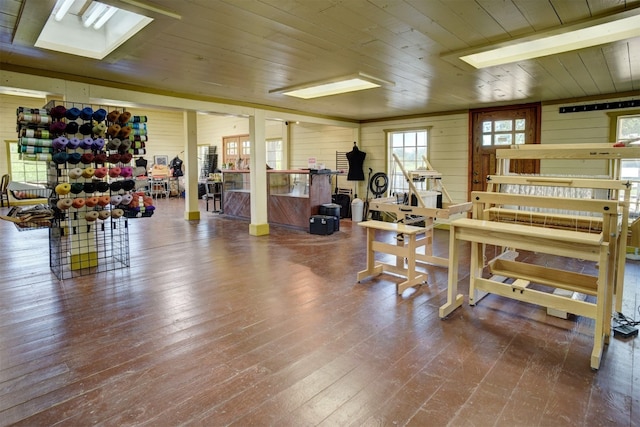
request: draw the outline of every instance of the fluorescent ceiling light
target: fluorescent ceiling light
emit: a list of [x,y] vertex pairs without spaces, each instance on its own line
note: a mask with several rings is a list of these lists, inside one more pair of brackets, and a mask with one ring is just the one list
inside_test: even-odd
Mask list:
[[278,92],[288,96],[296,97],[304,99],[309,99],[363,90],[380,87],[384,84],[394,84],[360,73],[359,74],[318,82],[272,90],[271,89],[270,93]]
[[328,83],[320,84],[315,86],[283,92],[284,95],[306,99],[308,99],[345,93],[374,88],[382,86],[359,78],[352,78],[350,79]]
[[117,8],[108,6],[105,12],[100,16],[94,25],[94,29],[98,30],[115,14],[118,10]]
[[614,15],[556,29],[551,31],[482,48],[463,51],[455,55],[476,68],[482,68],[536,58],[585,48],[640,36],[640,13],[637,9]]
[[99,17],[105,13],[108,8],[106,4],[94,1],[90,5],[86,12],[82,16],[83,24],[86,28],[91,26]]
[[54,17],[56,21],[61,21],[65,15],[73,4],[75,0],[64,0],[62,1],[58,1],[55,8],[54,9],[55,12]]
[[95,1],[91,1],[89,6],[84,12],[86,0],[57,0],[52,12],[41,32],[35,44],[36,47],[97,59],[102,59],[154,20],[148,17],[111,6]]

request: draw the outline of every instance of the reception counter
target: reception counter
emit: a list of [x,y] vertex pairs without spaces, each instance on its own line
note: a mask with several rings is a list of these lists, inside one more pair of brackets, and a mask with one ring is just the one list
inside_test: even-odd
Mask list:
[[[307,170],[267,170],[267,188],[268,196],[267,200],[268,220],[270,224],[282,225],[304,229],[308,229],[310,216],[318,214],[320,205],[331,203],[332,190],[331,179],[331,174],[319,173]],[[250,219],[250,170],[223,170],[224,214],[235,217]]]

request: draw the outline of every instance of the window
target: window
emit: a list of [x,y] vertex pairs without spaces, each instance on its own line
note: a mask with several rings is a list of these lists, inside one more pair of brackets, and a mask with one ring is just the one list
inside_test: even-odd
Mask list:
[[17,142],[10,142],[7,147],[8,151],[9,167],[9,172],[11,176],[11,181],[35,184],[47,184],[47,161],[42,161],[28,160],[21,158],[23,157],[19,152]]
[[511,145],[516,144],[525,144],[525,127],[526,121],[522,118],[502,120],[491,121],[489,120],[482,121],[482,147]]
[[[245,169],[249,167],[251,147],[249,135],[239,135],[241,136],[227,137],[223,137],[223,163],[234,163],[234,167]],[[282,139],[277,139],[270,139],[266,141],[266,162],[272,169],[284,169],[284,145]]]
[[232,168],[244,169],[248,168],[250,156],[250,142],[249,135],[240,135],[236,136],[223,137],[223,164],[227,164],[227,168]]
[[424,159],[428,159],[428,131],[424,129],[420,130],[413,130],[393,131],[388,133],[389,157],[389,190],[391,193],[398,192],[408,192],[409,186],[403,174],[402,170],[395,161],[394,156],[398,159],[405,171],[412,171],[426,167]]
[[[640,160],[622,160],[620,174],[622,179],[627,179],[632,182],[631,195],[630,217],[633,219],[640,216]],[[639,114],[623,115],[615,115],[615,123],[612,119],[612,126],[615,126],[615,141],[632,141],[640,138],[640,112]]]
[[279,170],[284,169],[283,164],[284,151],[283,148],[283,143],[282,139],[271,139],[266,141],[266,162],[268,166],[274,169]]
[[[616,141],[633,141],[640,138],[640,114],[633,115],[621,115],[617,117],[616,126]],[[640,181],[640,160],[622,160],[621,165],[621,178]]]
[[617,141],[626,141],[635,140],[640,138],[640,113],[635,115],[625,115],[617,117]]

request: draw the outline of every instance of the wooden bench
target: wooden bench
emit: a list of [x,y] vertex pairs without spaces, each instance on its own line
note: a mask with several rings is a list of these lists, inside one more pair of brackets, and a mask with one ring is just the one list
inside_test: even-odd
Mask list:
[[[576,231],[549,229],[532,226],[475,219],[462,218],[451,221],[447,302],[438,311],[442,319],[462,305],[464,295],[458,294],[458,268],[460,256],[459,241],[471,242],[469,305],[475,305],[487,292],[572,313],[595,319],[594,344],[591,356],[591,369],[599,369],[604,345],[609,340],[613,289],[609,273],[609,243],[603,239],[602,235]],[[537,252],[597,262],[599,267],[597,277],[513,261],[495,259],[489,265],[493,274],[499,275],[500,280],[483,278],[484,260],[483,248],[485,244]],[[538,283],[558,288],[572,290],[596,296],[596,302],[592,303],[573,299],[529,288],[529,283]],[[506,278],[514,279],[512,283],[505,283]]]
[[[357,274],[357,282],[366,278],[379,275],[385,271],[406,277],[405,281],[396,285],[397,294],[401,295],[407,288],[422,284],[427,281],[427,274],[416,270],[416,249],[426,244],[426,238],[417,239],[417,235],[425,233],[428,228],[373,220],[361,222],[357,225],[367,228],[367,268]],[[403,238],[397,239],[396,245],[376,240],[377,231],[392,232]],[[386,263],[375,260],[375,251],[396,256],[396,264]]]

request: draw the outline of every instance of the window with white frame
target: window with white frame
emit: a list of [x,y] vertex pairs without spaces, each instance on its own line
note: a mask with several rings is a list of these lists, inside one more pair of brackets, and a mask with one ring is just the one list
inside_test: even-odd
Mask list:
[[[616,132],[616,141],[631,142],[637,140],[640,144],[640,114],[634,115],[621,115],[617,117]],[[623,160],[622,165],[621,178],[640,180],[640,160]]]
[[410,130],[388,131],[389,161],[388,169],[389,183],[389,193],[403,193],[409,191],[409,186],[398,163],[398,161],[407,172],[426,168],[424,159],[428,159],[428,129],[416,129]]
[[[621,178],[630,180],[632,182],[631,197],[630,216],[633,218],[640,216],[640,159],[636,160],[621,160]],[[634,114],[630,115],[618,115],[616,123],[616,141],[630,143],[637,141],[640,143],[640,114]]]
[[11,181],[34,184],[47,184],[47,166],[48,162],[24,159],[22,155],[19,152],[18,142],[9,142],[7,146],[9,163],[9,172],[11,177]]
[[284,152],[282,139],[268,139],[266,142],[266,162],[268,166],[274,169],[279,170],[284,169],[283,164]]

